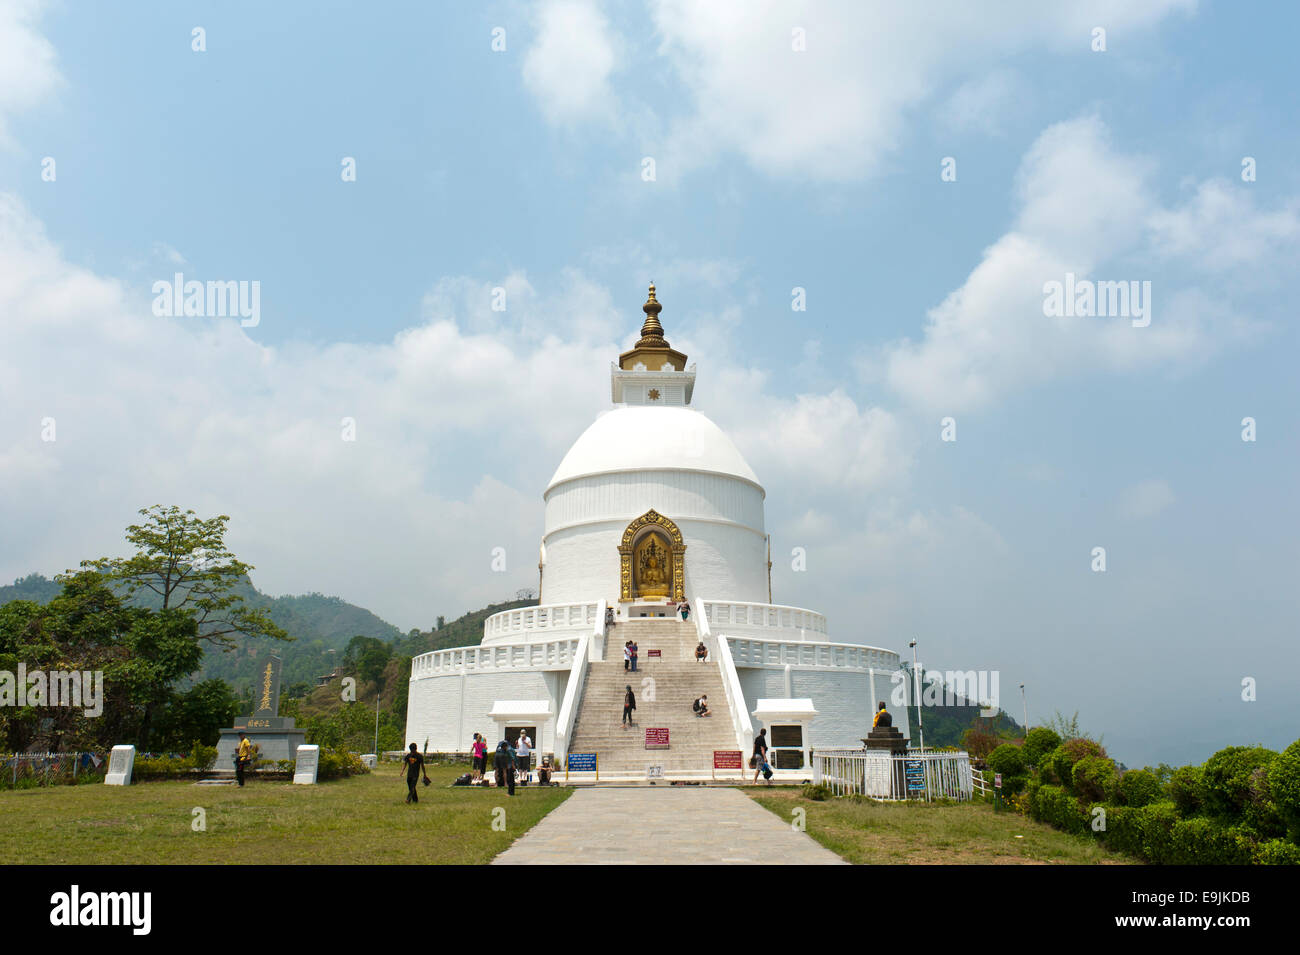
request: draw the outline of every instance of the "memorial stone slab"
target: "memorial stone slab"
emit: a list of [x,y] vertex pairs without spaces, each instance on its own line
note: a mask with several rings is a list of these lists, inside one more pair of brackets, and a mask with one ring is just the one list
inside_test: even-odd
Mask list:
[[131,745],[115,745],[111,751],[108,768],[104,781],[106,785],[112,785],[123,786],[131,784],[135,754],[135,747]]
[[293,784],[315,785],[317,780],[319,757],[319,746],[314,744],[305,744],[297,747]]

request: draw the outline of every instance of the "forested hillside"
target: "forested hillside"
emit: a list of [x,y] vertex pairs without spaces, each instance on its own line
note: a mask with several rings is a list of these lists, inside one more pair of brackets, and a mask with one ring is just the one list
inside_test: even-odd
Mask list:
[[[257,668],[254,660],[275,647],[283,659],[282,684],[286,687],[301,683],[313,685],[318,677],[330,672],[336,666],[335,661],[355,635],[366,636],[391,642],[401,635],[399,630],[369,611],[336,597],[313,593],[302,595],[273,597],[260,593],[247,578],[234,590],[251,607],[265,609],[273,620],[295,639],[287,643],[265,638],[234,637],[236,648],[232,653],[210,648],[204,654],[200,668],[191,678],[193,682],[216,678],[226,680],[238,694],[250,686]],[[32,574],[0,588],[0,606],[12,600],[29,600],[44,605],[60,593],[61,587],[58,583],[39,574]],[[143,593],[137,598],[140,605],[151,606],[151,602]]]

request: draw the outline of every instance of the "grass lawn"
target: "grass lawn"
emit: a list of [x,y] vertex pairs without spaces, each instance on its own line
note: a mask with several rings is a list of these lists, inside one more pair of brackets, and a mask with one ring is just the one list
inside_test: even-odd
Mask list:
[[[397,764],[381,764],[377,772],[303,787],[286,782],[250,781],[245,787],[197,786],[190,782],[152,782],[123,787],[89,785],[0,792],[0,855],[7,863],[144,864],[351,864],[482,864],[500,853],[572,793],[566,788],[519,787],[512,799],[504,791],[448,786],[465,766],[430,766],[431,786],[421,786],[419,806],[405,805],[406,786]],[[196,806],[206,811],[206,832],[196,832],[190,828]],[[504,831],[492,830],[495,807],[505,808]]]
[[1132,864],[1134,860],[1110,852],[1084,838],[1073,836],[1010,811],[995,813],[989,804],[878,803],[858,797],[840,797],[818,802],[803,798],[799,789],[785,791],[746,787],[746,791],[759,803],[788,822],[796,806],[805,809],[807,833],[820,843],[852,864]]

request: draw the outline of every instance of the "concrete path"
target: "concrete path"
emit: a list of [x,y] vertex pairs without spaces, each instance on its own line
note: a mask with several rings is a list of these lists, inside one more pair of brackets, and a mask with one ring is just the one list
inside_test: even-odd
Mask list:
[[844,864],[840,858],[736,789],[719,787],[640,787],[580,789],[492,862],[500,864]]

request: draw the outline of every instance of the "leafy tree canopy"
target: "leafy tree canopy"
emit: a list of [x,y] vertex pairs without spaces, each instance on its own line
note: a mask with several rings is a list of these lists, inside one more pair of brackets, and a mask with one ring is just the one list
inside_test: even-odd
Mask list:
[[195,621],[199,639],[228,650],[236,645],[235,636],[262,636],[280,640],[292,639],[263,609],[249,607],[237,589],[254,567],[234,557],[223,541],[229,516],[221,515],[205,520],[197,517],[193,510],[157,505],[139,511],[146,519],[144,523],[127,527],[126,538],[137,549],[133,556],[82,561],[81,566],[104,574],[108,579],[121,584],[129,598],[146,591],[163,611],[175,610],[187,614]]

